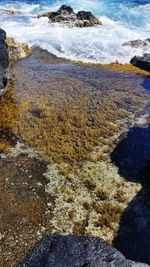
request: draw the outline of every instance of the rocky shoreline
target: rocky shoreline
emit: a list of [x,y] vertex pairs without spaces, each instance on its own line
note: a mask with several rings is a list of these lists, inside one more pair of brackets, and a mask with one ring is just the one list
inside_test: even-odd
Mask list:
[[46,17],[49,19],[49,23],[51,24],[58,23],[61,25],[72,27],[92,27],[98,25],[102,25],[102,21],[101,23],[90,11],[80,11],[77,13],[76,14],[71,6],[63,5],[56,11],[43,13],[44,14],[38,15],[39,20],[42,17]]
[[[3,266],[11,266],[17,263],[27,252],[43,235],[57,233],[65,235],[71,233],[77,235],[99,236],[111,243],[116,236],[121,218],[129,203],[141,189],[141,184],[128,181],[118,174],[118,168],[111,162],[110,154],[119,142],[120,134],[132,126],[147,127],[149,120],[148,106],[143,113],[144,105],[148,105],[150,99],[148,88],[141,85],[147,82],[147,78],[129,71],[120,73],[108,68],[97,68],[80,64],[75,64],[65,59],[58,58],[44,50],[36,47],[32,49],[32,55],[26,44],[18,44],[12,39],[6,39],[4,48],[10,58],[12,76],[8,83],[6,94],[0,99],[0,103],[2,112],[0,122],[0,170],[3,176],[0,180],[1,186],[2,209],[0,215],[2,219],[0,238],[2,249],[1,261]],[[93,259],[89,261],[83,266],[102,266]],[[141,265],[129,262],[124,258],[124,266],[139,266]],[[105,245],[106,249],[106,258],[114,249]],[[105,244],[99,238],[98,245]],[[14,256],[14,247],[18,253]],[[99,259],[104,259],[103,252]],[[43,248],[50,253],[49,248]],[[29,56],[20,61],[24,56]],[[30,257],[34,256],[35,250]],[[8,50],[6,45],[8,41]]]

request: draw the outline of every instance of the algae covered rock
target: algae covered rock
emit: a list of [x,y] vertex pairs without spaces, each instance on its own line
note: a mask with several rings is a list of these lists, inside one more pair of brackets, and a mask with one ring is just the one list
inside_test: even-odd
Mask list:
[[4,93],[7,82],[8,71],[9,63],[8,51],[6,41],[6,34],[4,30],[0,29],[0,95],[2,95]]
[[31,53],[30,49],[27,43],[23,43],[17,42],[14,38],[10,38],[10,37],[6,39],[7,44],[8,48],[9,57],[10,63],[13,63],[17,61],[30,55]]

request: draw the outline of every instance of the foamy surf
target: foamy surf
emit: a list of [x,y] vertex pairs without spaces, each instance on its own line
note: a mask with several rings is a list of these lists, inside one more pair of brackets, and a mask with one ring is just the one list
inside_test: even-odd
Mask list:
[[150,37],[150,20],[149,16],[150,8],[150,4],[142,5],[131,5],[118,1],[81,1],[77,0],[75,4],[73,0],[67,0],[65,4],[69,4],[75,8],[75,10],[90,10],[99,17],[103,24],[103,26],[98,26],[90,28],[65,28],[58,25],[53,26],[48,23],[48,19],[46,18],[37,19],[37,15],[43,12],[51,10],[56,10],[62,3],[62,1],[31,1],[33,2],[27,1],[22,2],[18,1],[4,2],[0,1],[0,9],[11,9],[19,11],[19,15],[12,16],[4,14],[0,15],[0,24],[2,28],[6,30],[8,36],[13,36],[17,41],[27,42],[30,46],[34,45],[38,45],[56,55],[74,60],[79,60],[96,63],[109,63],[117,60],[121,63],[129,62],[132,56],[136,54],[141,55],[145,52],[150,52],[150,47],[142,48],[136,48],[124,47],[121,45],[125,42],[136,39],[145,39]]

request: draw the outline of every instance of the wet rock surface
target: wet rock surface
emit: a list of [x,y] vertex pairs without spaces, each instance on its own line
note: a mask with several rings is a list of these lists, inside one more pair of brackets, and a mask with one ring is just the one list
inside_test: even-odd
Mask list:
[[135,66],[150,72],[150,54],[146,54],[146,52],[142,57],[138,56],[134,56],[131,60],[131,62],[130,60],[131,64]]
[[21,12],[11,9],[0,9],[0,13],[2,14],[13,15],[19,15],[20,13]]
[[123,46],[129,46],[135,48],[148,48],[146,47],[150,46],[150,38],[143,40],[139,39],[130,41],[124,43]]
[[39,160],[35,157],[30,157],[27,150],[23,150],[25,152],[15,157],[11,156],[0,159],[0,201],[1,205],[0,214],[0,266],[14,266],[15,261],[23,256],[28,250],[43,234],[43,233],[50,232],[51,226],[50,224],[51,214],[49,205],[53,206],[53,199],[45,191],[45,186],[47,182],[46,178],[44,178],[43,174],[46,170],[46,162]]
[[85,237],[79,237],[71,235],[69,236],[61,236],[55,235],[57,236],[46,237],[41,240],[28,254],[26,258],[19,264],[15,267],[28,267],[26,266],[35,267],[69,267],[91,267],[118,266],[127,267],[137,266],[145,267],[149,265],[144,264],[139,264],[128,260],[118,251],[114,248],[106,244],[103,240],[99,238]]
[[0,96],[4,93],[6,85],[7,85],[8,71],[9,64],[8,51],[6,43],[6,34],[4,30],[0,29]]
[[45,50],[38,46],[32,46],[31,49],[31,51],[34,56],[34,58],[35,58],[39,61],[45,64],[46,64],[50,63],[48,64],[54,65],[66,63],[66,64],[71,62],[69,60],[64,58],[58,57],[55,55],[51,53],[50,53],[46,50]]
[[14,40],[14,38],[9,38],[9,36],[6,40],[8,48],[8,51],[10,64],[12,64],[19,60],[28,56],[32,53],[31,52],[28,45],[26,44],[28,43],[21,43]]
[[42,14],[37,17],[39,18],[44,17],[48,17],[50,23],[59,23],[63,25],[66,25],[70,27],[91,27],[97,25],[101,25],[102,23],[89,11],[80,11],[76,14],[72,8],[72,7],[64,5],[62,5],[57,11],[53,12],[47,12]]

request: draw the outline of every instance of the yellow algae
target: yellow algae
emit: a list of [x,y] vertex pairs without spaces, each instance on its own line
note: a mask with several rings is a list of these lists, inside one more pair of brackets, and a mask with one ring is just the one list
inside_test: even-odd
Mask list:
[[109,69],[114,70],[114,71],[122,73],[127,72],[132,72],[143,76],[150,77],[150,72],[146,71],[134,66],[133,65],[128,63],[122,64],[118,62],[109,63],[109,64],[92,63],[88,63],[80,61],[73,61],[74,64],[83,66],[94,67]]
[[[88,160],[94,161],[95,160],[105,160],[107,155],[112,149],[113,142],[112,137],[119,134],[126,124],[127,123],[126,119],[133,121],[132,113],[138,111],[140,106],[142,107],[146,99],[146,93],[141,88],[137,88],[135,92],[131,94],[128,86],[124,92],[113,90],[109,91],[109,95],[103,95],[99,90],[95,95],[95,92],[81,87],[80,91],[76,91],[76,87],[71,93],[68,87],[62,87],[58,94],[57,90],[54,94],[45,96],[43,95],[38,97],[34,94],[28,96],[19,103],[19,120],[17,124],[17,135],[26,143],[36,149],[41,156],[60,164],[60,163],[65,162],[74,168],[81,165]],[[132,108],[131,112],[125,108],[129,101]],[[97,147],[98,152],[93,152],[95,147]],[[100,149],[103,145],[103,150]]]
[[[89,108],[92,109],[92,106],[88,107],[86,102],[84,100],[80,103],[78,103],[78,107],[73,108],[75,104],[73,103],[66,108],[64,102],[64,107],[62,106],[60,110],[56,107],[52,108],[46,103],[44,98],[39,101],[46,104],[33,103],[33,99],[27,103],[26,100],[21,103],[19,109],[20,116],[20,120],[18,126],[18,133],[23,140],[35,148],[39,153],[47,158],[51,159],[55,162],[59,163],[64,162],[68,163],[72,166],[80,165],[83,162],[89,159],[94,147],[100,143],[100,137],[106,135],[107,137],[112,135],[115,131],[117,133],[120,129],[119,125],[114,129],[113,125],[108,124],[108,117],[104,113],[103,107],[99,107],[101,109],[94,113],[89,114]],[[111,109],[111,114],[106,114],[110,117],[114,117],[117,112]],[[126,112],[125,111],[120,114],[119,113],[119,117],[124,116]],[[107,148],[108,152],[111,149]],[[106,154],[106,148],[104,152]]]
[[[94,79],[99,82],[97,86],[93,87],[89,85],[91,81],[85,82],[77,78],[73,78],[66,74],[51,74],[52,70],[47,71],[41,83],[40,76],[37,69],[33,74],[34,63],[32,69],[28,69],[26,74],[23,76],[26,70],[19,67],[16,70],[17,79],[14,90],[11,94],[15,93],[16,101],[11,100],[12,103],[7,102],[7,96],[4,101],[4,114],[2,122],[2,126],[9,125],[9,129],[15,134],[27,145],[35,149],[40,157],[49,161],[48,169],[45,175],[49,181],[46,190],[54,199],[54,206],[52,210],[52,232],[66,234],[71,233],[93,235],[103,237],[106,241],[111,242],[119,227],[119,219],[129,203],[141,188],[140,184],[134,184],[127,182],[118,174],[118,169],[110,162],[110,154],[114,147],[116,140],[120,133],[127,129],[129,124],[134,123],[136,112],[140,112],[149,98],[148,92],[141,87],[141,80],[134,79],[134,85],[130,79],[119,79],[103,77],[99,76]],[[44,81],[49,75],[50,78]],[[21,74],[23,78],[19,80]]]
[[11,149],[15,142],[14,131],[15,126],[19,118],[19,115],[18,110],[14,96],[14,80],[11,80],[11,81],[8,86],[7,91],[4,96],[0,98],[0,105],[1,109],[0,114],[0,152],[10,152]]
[[8,37],[6,39],[6,43],[8,48],[9,54],[10,63],[14,63],[14,62],[18,61],[18,60],[28,56],[32,53],[31,52],[27,43],[23,43],[17,42],[14,38]]

